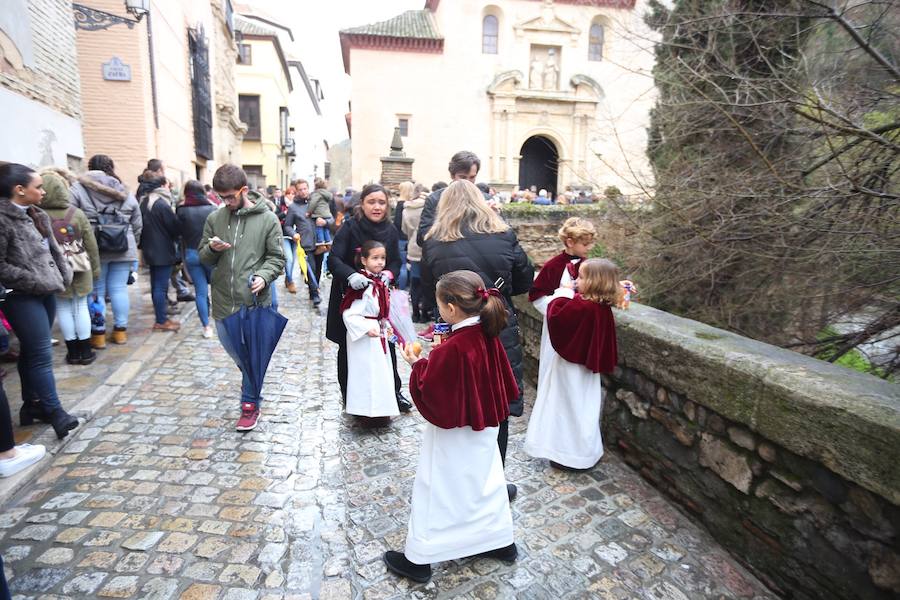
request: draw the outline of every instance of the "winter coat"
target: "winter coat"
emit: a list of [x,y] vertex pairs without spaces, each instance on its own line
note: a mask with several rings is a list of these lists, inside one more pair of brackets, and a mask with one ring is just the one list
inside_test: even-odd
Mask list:
[[402,230],[408,238],[407,257],[411,262],[420,262],[422,254],[421,248],[417,241],[417,233],[425,202],[424,198],[406,201],[402,214]]
[[283,235],[292,239],[295,233],[300,234],[300,245],[305,251],[310,252],[314,251],[316,244],[315,225],[313,219],[306,216],[309,211],[309,206],[308,202],[298,196],[292,201],[288,207],[283,226]]
[[310,195],[308,211],[314,222],[316,218],[322,218],[331,221],[335,220],[331,210],[331,205],[333,202],[333,197],[331,193],[324,189],[316,189]]
[[396,276],[400,273],[401,263],[398,232],[388,219],[376,225],[363,216],[346,218],[334,237],[328,260],[328,268],[332,275],[332,284],[328,307],[326,327],[326,338],[335,343],[346,344],[346,329],[339,308],[347,286],[347,278],[358,270],[355,263],[356,250],[366,241],[374,239],[383,243],[386,250],[386,269]]
[[404,211],[404,208],[408,201],[398,201],[394,210],[393,221],[394,226],[398,231],[400,236],[400,240],[404,241],[408,240],[408,237],[402,228],[402,224]]
[[[91,263],[91,271],[73,273],[73,278],[71,283],[65,290],[57,295],[64,298],[71,298],[75,293],[79,296],[87,296],[93,290],[94,282],[101,276],[101,264],[96,240],[90,223],[83,211],[76,208],[70,220],[79,234],[81,234],[83,243]],[[44,189],[46,193],[40,207],[46,212],[51,220],[64,218],[70,206],[71,193],[69,187],[75,177],[66,171],[58,170],[42,172]]]
[[[207,218],[198,250],[201,262],[213,268],[211,284],[212,317],[221,320],[240,310],[241,306],[252,306],[255,300],[262,306],[271,306],[271,285],[283,271],[285,263],[281,229],[277,216],[269,210],[265,198],[256,192],[247,192],[253,206],[233,212],[224,204]],[[267,284],[256,298],[250,293],[249,282],[250,276],[260,276]],[[208,242],[214,235],[233,246],[220,252],[213,251]]]
[[200,205],[187,205],[183,204],[177,207],[176,211],[183,248],[197,250],[201,240],[204,226],[208,216],[217,210],[217,205],[211,203]]
[[502,285],[497,285],[505,298],[509,316],[507,325],[499,337],[505,349],[520,389],[519,398],[509,406],[513,416],[522,416],[524,406],[522,394],[523,386],[523,356],[516,313],[512,305],[512,296],[528,292],[534,279],[534,267],[521,247],[513,230],[509,229],[504,233],[480,234],[464,233],[464,239],[448,242],[440,242],[433,239],[425,240],[422,250],[423,256],[421,273],[422,289],[426,306],[435,306],[435,295],[436,283],[443,274],[458,270],[470,270],[479,274],[487,287],[494,287],[499,277],[503,280]]
[[111,213],[115,210],[130,226],[127,231],[128,249],[121,253],[100,252],[101,263],[114,262],[132,262],[138,260],[138,247],[141,241],[142,217],[138,203],[121,182],[101,171],[88,171],[80,177],[71,189],[75,206],[82,209],[93,226],[98,220],[98,216],[101,211]]
[[172,206],[172,195],[170,190],[164,187],[160,187],[144,195],[140,205],[143,227],[140,244],[144,263],[149,266],[168,266],[176,264],[181,260],[177,245],[180,235],[178,220]]
[[52,234],[50,227],[50,219],[45,212],[35,207],[38,219],[49,235],[46,248],[43,237],[28,214],[6,198],[0,198],[0,281],[8,288],[20,293],[40,296],[45,295],[62,293],[72,280],[72,272],[67,260]]

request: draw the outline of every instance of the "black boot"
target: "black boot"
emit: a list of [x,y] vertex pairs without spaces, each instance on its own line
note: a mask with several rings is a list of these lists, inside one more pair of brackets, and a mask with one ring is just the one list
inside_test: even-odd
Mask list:
[[36,420],[47,423],[51,422],[49,415],[44,411],[43,407],[39,403],[31,401],[24,401],[20,409],[20,423],[22,427],[32,425]]
[[411,410],[413,405],[400,391],[396,392],[396,397],[398,409],[401,413],[409,413]]
[[65,359],[68,364],[73,365],[82,364],[80,354],[79,341],[77,340],[66,340],[65,342],[67,349],[67,353]]
[[50,416],[51,424],[59,440],[65,438],[71,430],[75,429],[78,425],[78,420],[74,416],[70,415],[62,408],[59,408]]
[[403,553],[395,551],[388,551],[382,556],[388,570],[394,573],[420,583],[426,583],[430,580],[432,573],[431,564],[420,565],[413,563],[407,559]]
[[96,360],[97,356],[93,350],[89,338],[84,340],[78,340],[77,343],[79,347],[80,364],[84,365],[88,365],[92,363]]
[[509,563],[515,562],[518,555],[516,544],[514,542],[512,545],[481,553],[476,556],[480,558],[491,558],[503,561]]
[[415,323],[420,323],[422,322],[421,317],[421,313],[418,307],[413,307],[412,312],[412,321]]

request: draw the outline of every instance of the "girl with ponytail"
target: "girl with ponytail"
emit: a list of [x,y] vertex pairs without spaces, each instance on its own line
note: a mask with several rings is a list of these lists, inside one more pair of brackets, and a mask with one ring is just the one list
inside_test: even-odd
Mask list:
[[507,323],[507,311],[500,291],[485,286],[481,277],[473,271],[453,271],[442,276],[436,287],[436,300],[441,316],[451,327],[450,338],[433,348],[428,358],[419,358],[413,345],[403,347],[403,356],[412,366],[409,388],[415,404],[426,421],[413,491],[411,513],[404,552],[388,551],[383,558],[390,571],[418,582],[427,582],[431,576],[431,564],[476,555],[511,562],[517,558],[507,489],[497,438],[500,424],[509,417],[509,403],[519,396],[519,389],[504,349],[498,337]]

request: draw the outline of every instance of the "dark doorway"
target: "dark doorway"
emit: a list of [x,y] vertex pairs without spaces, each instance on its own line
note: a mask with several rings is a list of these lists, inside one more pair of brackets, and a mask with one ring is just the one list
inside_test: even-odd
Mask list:
[[544,189],[555,198],[557,190],[558,168],[558,152],[554,143],[549,139],[543,136],[534,136],[525,141],[521,149],[521,157],[519,167],[519,189],[530,189],[533,185],[537,191]]

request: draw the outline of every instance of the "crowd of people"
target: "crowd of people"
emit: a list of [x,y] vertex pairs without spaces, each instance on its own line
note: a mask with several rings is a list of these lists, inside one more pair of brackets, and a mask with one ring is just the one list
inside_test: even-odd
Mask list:
[[[509,507],[519,490],[504,477],[510,418],[523,415],[523,354],[512,297],[525,293],[544,316],[538,394],[526,437],[525,451],[567,471],[591,468],[603,454],[599,423],[603,391],[599,374],[612,371],[618,359],[612,306],[621,306],[630,282],[620,281],[613,262],[588,258],[596,233],[590,222],[573,216],[558,232],[564,250],[545,265],[538,276],[512,229],[502,218],[490,189],[475,183],[481,164],[475,153],[457,152],[449,161],[450,184],[400,183],[397,197],[377,182],[339,196],[321,179],[294,181],[284,189],[251,190],[244,170],[226,163],[215,172],[211,188],[189,180],[177,194],[168,183],[162,161],[150,160],[134,196],[115,174],[113,161],[102,154],[91,158],[88,172],[76,178],[60,170],[34,171],[21,165],[0,165],[0,280],[6,293],[2,309],[21,346],[18,365],[24,399],[20,422],[48,421],[61,439],[79,423],[60,406],[53,376],[50,329],[57,314],[67,347],[67,362],[89,365],[107,339],[100,328],[111,303],[113,343],[126,343],[129,311],[127,286],[137,273],[138,249],[149,272],[156,331],[176,332],[181,326],[169,316],[169,286],[177,288],[182,263],[193,286],[203,335],[210,338],[213,330],[242,375],[237,431],[250,431],[259,424],[262,386],[252,380],[247,354],[227,322],[234,314],[262,306],[278,310],[276,283],[282,276],[287,293],[295,294],[301,276],[313,307],[320,305],[323,277],[331,279],[325,334],[337,347],[337,374],[344,410],[365,427],[383,427],[415,405],[426,421],[415,483],[405,551],[385,553],[387,569],[416,581],[428,581],[433,562],[478,555],[512,562],[517,556]],[[41,458],[44,448],[14,444],[6,396],[0,405],[0,475],[7,475]],[[398,335],[396,310],[429,327],[417,335],[432,346],[426,357],[418,341]],[[409,386],[412,402],[403,395],[397,356],[413,365]]]

